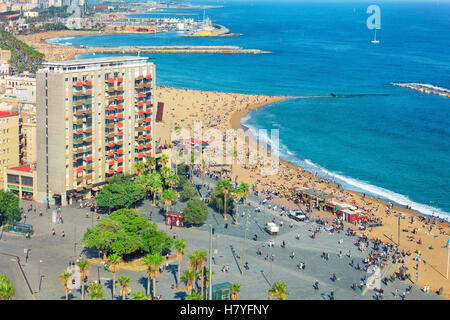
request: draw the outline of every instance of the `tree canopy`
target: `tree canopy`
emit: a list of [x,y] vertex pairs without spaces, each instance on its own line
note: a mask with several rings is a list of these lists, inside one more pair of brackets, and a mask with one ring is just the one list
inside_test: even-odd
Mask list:
[[88,228],[83,237],[83,242],[86,247],[104,251],[106,255],[113,254],[117,254],[121,256],[129,256],[138,254],[160,252],[165,249],[171,248],[174,240],[163,231],[157,230],[156,224],[150,222],[137,211],[129,209],[122,209],[114,212],[107,218],[101,219],[94,228]]
[[0,190],[0,225],[4,223],[13,221],[14,219],[19,217],[20,215],[19,200],[15,195],[10,192]]
[[144,186],[138,182],[134,183],[129,176],[123,175],[118,175],[111,178],[108,184],[103,187],[98,194],[97,198],[97,202],[98,206],[109,209],[114,210],[125,208],[129,208],[140,201],[144,198],[146,194],[146,190]]
[[198,199],[192,199],[187,202],[186,205],[183,210],[183,215],[184,215],[183,219],[184,223],[189,224],[196,225],[204,223],[208,216],[208,212],[206,204],[202,201]]

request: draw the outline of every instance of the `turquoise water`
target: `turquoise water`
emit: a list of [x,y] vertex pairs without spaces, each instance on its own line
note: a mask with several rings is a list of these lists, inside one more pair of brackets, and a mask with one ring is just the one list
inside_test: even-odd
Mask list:
[[[439,2],[427,3],[379,3],[381,11],[381,30],[377,30],[378,45],[372,44],[373,30],[366,29],[366,8],[370,3],[324,4],[302,3],[215,2],[210,4],[226,5],[224,8],[210,9],[205,12],[214,22],[227,26],[231,32],[245,34],[239,37],[217,38],[186,38],[175,32],[153,35],[115,35],[87,36],[51,40],[60,43],[93,46],[132,45],[233,45],[272,51],[271,54],[252,55],[238,54],[198,54],[150,55],[157,67],[157,81],[159,85],[198,89],[261,94],[300,96],[328,96],[317,98],[298,98],[252,112],[242,121],[250,128],[280,129],[281,158],[328,175],[347,187],[386,198],[401,204],[408,204],[426,214],[450,215],[450,99],[392,86],[390,82],[410,82],[427,83],[450,88],[450,3]],[[328,97],[334,92],[338,97]],[[199,11],[200,20],[203,12]]]

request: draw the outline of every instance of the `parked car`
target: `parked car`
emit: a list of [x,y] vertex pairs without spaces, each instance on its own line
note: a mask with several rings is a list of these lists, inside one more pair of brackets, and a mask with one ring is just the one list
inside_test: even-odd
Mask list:
[[274,234],[278,234],[279,230],[279,228],[275,223],[271,222],[270,222],[265,225],[265,229],[268,233],[272,235]]
[[307,219],[306,215],[300,210],[296,210],[294,211],[290,211],[289,216],[291,218],[298,221],[303,221]]

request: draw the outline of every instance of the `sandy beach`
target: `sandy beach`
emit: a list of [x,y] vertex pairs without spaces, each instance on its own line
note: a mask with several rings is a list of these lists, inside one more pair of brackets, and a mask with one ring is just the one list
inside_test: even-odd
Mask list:
[[[234,165],[231,180],[240,182],[244,181],[250,185],[255,184],[257,190],[274,196],[273,202],[291,209],[299,208],[293,201],[292,190],[296,187],[313,187],[333,195],[335,202],[350,203],[354,200],[357,207],[372,218],[383,218],[383,225],[359,232],[364,233],[370,238],[379,239],[386,243],[397,243],[399,213],[401,223],[400,248],[411,253],[406,265],[411,276],[411,281],[416,282],[414,273],[419,272],[417,285],[422,287],[426,285],[430,287],[430,291],[437,291],[440,287],[444,288],[444,296],[450,299],[450,281],[446,279],[448,250],[444,247],[450,234],[450,228],[448,223],[436,221],[427,222],[418,220],[420,213],[396,206],[389,209],[389,203],[384,201],[357,193],[341,189],[335,184],[317,177],[313,174],[284,161],[280,161],[279,169],[277,175],[264,175],[248,165]],[[216,128],[223,132],[228,128],[241,128],[240,119],[250,111],[289,98],[271,96],[216,92],[158,87],[157,94],[158,101],[165,102],[163,122],[157,123],[157,139],[161,139],[161,143],[170,143],[170,131],[178,126],[191,131],[192,136],[193,121],[198,120],[202,121],[204,131],[209,128]],[[330,221],[335,217],[330,214],[322,211],[315,211],[314,216],[321,216]],[[419,262],[412,259],[419,250],[422,255]],[[258,168],[267,164],[266,159],[259,159]],[[413,216],[415,221],[410,222]]]

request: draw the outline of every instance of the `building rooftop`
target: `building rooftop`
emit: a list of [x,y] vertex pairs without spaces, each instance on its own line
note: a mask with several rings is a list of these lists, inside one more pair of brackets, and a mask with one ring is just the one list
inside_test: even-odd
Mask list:
[[10,168],[10,170],[20,171],[25,172],[32,172],[33,169],[32,168],[30,164],[26,165],[13,168]]
[[5,117],[13,116],[18,115],[18,112],[1,111],[0,111],[0,118]]
[[42,62],[42,68],[37,72],[73,72],[86,71],[95,69],[99,69],[107,67],[134,66],[147,64],[148,57],[132,56],[120,56],[116,57],[106,57],[85,59],[73,60],[60,61],[54,62]]
[[76,59],[63,61],[51,62],[43,62],[42,65],[45,66],[77,66],[82,65],[99,64],[106,63],[104,64],[112,63],[135,62],[145,62],[149,57],[131,56],[120,56],[118,57],[103,57],[99,58],[81,59]]

